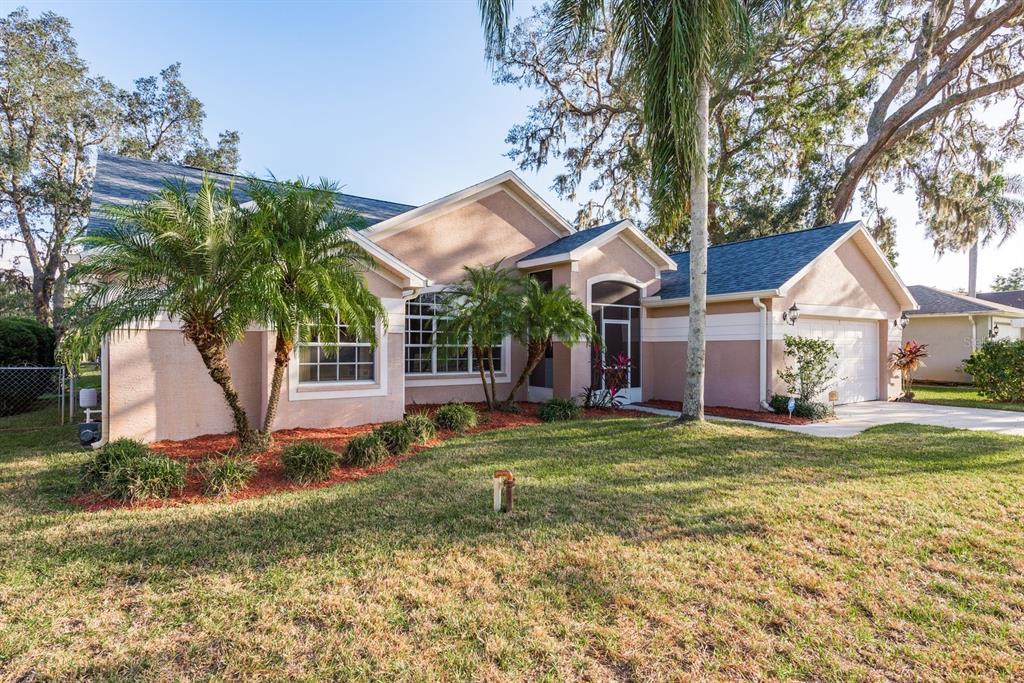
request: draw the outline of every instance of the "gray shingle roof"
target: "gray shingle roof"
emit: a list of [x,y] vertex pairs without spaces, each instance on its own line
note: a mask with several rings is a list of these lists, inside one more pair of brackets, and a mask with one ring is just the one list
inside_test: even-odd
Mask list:
[[[713,295],[777,289],[855,226],[858,222],[845,222],[766,237],[711,246],[708,250],[708,295]],[[663,283],[658,295],[663,299],[685,298],[689,296],[689,252],[680,252],[671,256],[678,265],[678,271],[662,274]]]
[[996,306],[990,306],[979,300],[963,295],[920,285],[912,285],[909,289],[920,306],[917,310],[907,311],[908,316],[928,314],[959,314],[986,313],[1001,310]]
[[[202,169],[174,164],[123,157],[99,151],[87,232],[94,234],[109,225],[109,219],[105,216],[102,206],[108,204],[123,205],[145,200],[164,187],[165,181],[183,179],[191,190],[197,189],[203,175]],[[337,193],[337,204],[362,216],[367,227],[410,210],[415,206]],[[226,188],[233,185],[233,192],[238,200],[242,202],[249,200],[244,191],[245,177],[219,173],[208,173],[218,185]]]
[[1018,290],[1006,292],[995,292],[981,293],[977,294],[977,298],[1007,306],[1024,309],[1024,290]]
[[578,231],[554,241],[518,259],[522,261],[567,254],[573,250],[583,246],[625,221],[620,220],[603,225]]

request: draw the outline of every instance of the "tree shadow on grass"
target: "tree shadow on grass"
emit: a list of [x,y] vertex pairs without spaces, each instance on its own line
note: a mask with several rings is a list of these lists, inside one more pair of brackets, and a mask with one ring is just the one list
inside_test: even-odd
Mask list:
[[[651,421],[627,418],[489,432],[453,440],[404,462],[391,472],[331,488],[285,493],[237,503],[54,516],[26,525],[21,552],[61,563],[87,560],[116,569],[120,565],[160,569],[264,567],[300,556],[366,554],[386,557],[392,552],[515,543],[540,535],[579,539],[607,533],[631,541],[722,537],[763,533],[765,523],[743,507],[721,509],[723,497],[750,488],[751,495],[780,486],[832,485],[838,482],[924,475],[959,475],[982,471],[1003,472],[1024,470],[1024,439],[927,427],[891,428],[846,440],[829,440],[765,430],[714,426],[651,431]],[[491,512],[491,474],[499,467],[510,467],[518,477],[517,510],[509,516]],[[68,529],[43,537],[38,529],[64,523]]]

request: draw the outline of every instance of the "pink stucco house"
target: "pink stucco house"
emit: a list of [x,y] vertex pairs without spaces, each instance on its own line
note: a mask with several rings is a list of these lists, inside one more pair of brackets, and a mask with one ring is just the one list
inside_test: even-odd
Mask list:
[[[378,267],[366,277],[390,314],[376,349],[358,343],[299,346],[282,392],[278,428],[352,425],[401,418],[407,404],[483,399],[470,352],[438,354],[432,346],[433,299],[442,288],[460,278],[462,266],[499,263],[556,285],[565,284],[592,310],[607,351],[623,351],[633,359],[628,400],[682,399],[688,323],[688,254],[666,254],[628,219],[578,231],[512,172],[507,172],[423,205],[411,206],[339,194],[338,203],[362,214],[368,226],[353,236],[374,258]],[[775,372],[784,362],[782,337],[789,333],[833,338],[840,354],[837,390],[840,403],[892,398],[899,392],[899,378],[887,369],[886,356],[900,341],[900,328],[894,324],[903,310],[917,305],[861,223],[850,222],[713,247],[709,251],[709,285],[706,404],[757,409],[778,387]],[[144,329],[113,335],[102,348],[103,438],[176,439],[231,430],[229,414],[195,350],[183,340],[174,320],[160,320]],[[197,183],[202,173],[196,169],[100,154],[89,230],[103,229],[102,205],[143,200],[171,177]],[[591,349],[556,344],[518,398],[575,397],[592,382]],[[251,417],[257,420],[266,401],[272,366],[273,332],[254,328],[230,352],[234,378]],[[507,387],[525,363],[525,351],[507,339],[501,347],[500,381]],[[225,185],[237,179],[216,175]]]

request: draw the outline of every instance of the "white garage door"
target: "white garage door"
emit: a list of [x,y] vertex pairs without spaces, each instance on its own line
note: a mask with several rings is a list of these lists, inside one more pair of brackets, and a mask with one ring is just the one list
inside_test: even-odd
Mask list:
[[[878,321],[861,321],[830,319],[800,318],[796,326],[799,335],[832,340],[839,356],[837,363],[837,377],[829,388],[838,390],[839,404],[873,400],[878,399],[878,381],[880,369],[878,351]],[[828,389],[819,400],[827,400]]]

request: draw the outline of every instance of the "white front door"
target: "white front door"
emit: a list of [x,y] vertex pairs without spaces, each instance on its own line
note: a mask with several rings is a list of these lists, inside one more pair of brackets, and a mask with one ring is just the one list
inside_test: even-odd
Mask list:
[[[635,352],[631,353],[631,341],[638,338],[640,330],[635,328],[627,310],[620,320],[603,316],[601,328],[602,346],[606,359],[615,357],[621,354],[631,359],[630,367],[626,370],[625,387],[620,389],[619,396],[625,403],[632,403],[641,401],[641,389],[638,375],[639,359],[633,358]],[[606,315],[611,309],[622,309],[626,307],[619,307],[605,306]],[[601,389],[608,389],[606,385]]]
[[879,322],[841,319],[825,319],[801,317],[796,326],[796,334],[829,340],[833,342],[838,356],[836,378],[820,397],[820,401],[827,401],[829,391],[835,389],[838,393],[838,404],[877,400],[879,395],[878,385],[881,368],[879,362]]

